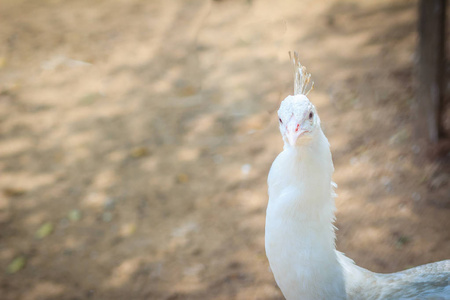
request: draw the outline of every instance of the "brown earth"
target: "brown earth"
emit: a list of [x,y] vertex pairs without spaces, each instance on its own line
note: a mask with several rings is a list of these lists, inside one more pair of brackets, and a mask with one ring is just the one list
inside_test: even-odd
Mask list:
[[153,1],[125,0],[120,1],[0,0],[0,299],[283,299],[269,269],[264,250],[264,224],[267,199],[266,176],[273,160],[282,148],[275,112],[279,102],[292,91],[292,73],[287,51],[298,49],[303,62],[313,74],[316,88],[309,98],[316,104],[331,145],[336,169],[334,180],[338,183],[337,247],[360,265],[379,272],[389,272],[450,257],[450,169],[447,161],[425,159],[424,145],[413,138],[411,113],[415,86],[413,73],[416,39],[416,1],[279,1]]

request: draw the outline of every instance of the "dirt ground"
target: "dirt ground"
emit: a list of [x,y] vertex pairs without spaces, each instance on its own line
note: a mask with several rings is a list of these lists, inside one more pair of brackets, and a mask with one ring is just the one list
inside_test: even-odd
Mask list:
[[390,272],[429,262],[450,258],[450,171],[448,159],[426,160],[424,146],[414,138],[411,109],[414,103],[414,70],[416,35],[416,1],[311,1],[225,0],[221,1],[57,0],[0,0],[0,299],[283,299],[268,266],[264,250],[264,227],[267,198],[266,176],[273,160],[282,148],[275,112],[280,101],[293,91],[292,71],[287,52],[296,49],[315,80],[315,89],[309,96],[318,109],[325,133],[330,140],[336,171],[333,179],[339,184],[337,203],[337,247],[360,265],[377,272]]

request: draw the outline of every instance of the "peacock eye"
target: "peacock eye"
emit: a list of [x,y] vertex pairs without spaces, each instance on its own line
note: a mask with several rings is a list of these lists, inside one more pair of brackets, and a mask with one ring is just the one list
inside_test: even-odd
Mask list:
[[312,113],[314,112],[310,112],[309,115],[309,119],[312,119],[314,114]]
[[282,120],[280,119],[282,118],[279,118],[279,122],[282,124],[283,124]]

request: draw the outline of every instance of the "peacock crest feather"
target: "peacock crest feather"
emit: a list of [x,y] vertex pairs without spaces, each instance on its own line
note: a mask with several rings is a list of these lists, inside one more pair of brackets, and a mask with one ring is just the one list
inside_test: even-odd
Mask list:
[[298,52],[294,51],[292,56],[289,50],[289,55],[292,62],[294,66],[294,95],[302,94],[306,96],[313,90],[314,86],[314,81],[311,81],[311,74],[306,71],[306,67],[300,63],[299,58]]

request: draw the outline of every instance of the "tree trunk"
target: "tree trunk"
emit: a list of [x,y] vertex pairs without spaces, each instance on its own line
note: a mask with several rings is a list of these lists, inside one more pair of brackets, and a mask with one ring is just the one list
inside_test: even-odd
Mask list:
[[446,22],[445,18],[446,10],[446,0],[420,0],[419,9],[419,47],[418,52],[419,56],[418,69],[419,88],[418,92],[416,118],[416,132],[420,138],[425,139],[434,144],[444,137],[443,122],[443,117],[442,115],[444,102],[445,84],[445,34]]

